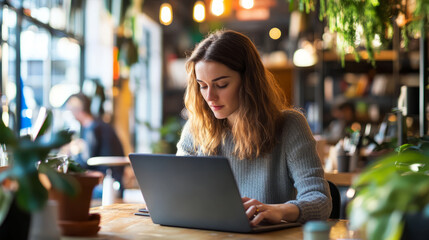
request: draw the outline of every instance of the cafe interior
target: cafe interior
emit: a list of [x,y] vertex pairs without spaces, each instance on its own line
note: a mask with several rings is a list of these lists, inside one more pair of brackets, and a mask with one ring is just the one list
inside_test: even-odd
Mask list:
[[[427,104],[429,3],[425,0],[377,1],[287,0],[0,0],[0,91],[2,124],[0,134],[0,236],[18,236],[19,229],[27,228],[27,235],[15,239],[137,239],[400,239],[425,239],[424,224],[429,224],[429,149]],[[304,115],[315,141],[325,179],[329,182],[333,209],[329,219],[308,222],[299,226],[266,233],[251,234],[164,226],[152,222],[150,217],[133,214],[147,206],[128,155],[132,153],[175,154],[182,129],[187,120],[184,98],[187,83],[186,62],[196,45],[210,33],[220,29],[233,30],[248,36],[256,46],[263,64],[272,74],[287,99],[287,105]],[[61,203],[51,203],[56,198],[51,188],[68,186],[67,182],[56,178],[58,171],[67,176],[67,165],[85,152],[85,129],[68,104],[71,96],[82,92],[91,100],[89,108],[91,115],[113,129],[122,147],[122,154],[96,154],[83,158],[87,165],[106,168],[91,190],[83,220],[61,220]],[[30,218],[26,225],[23,220],[7,225],[15,201]],[[123,167],[122,179],[115,179],[111,169]],[[52,172],[47,159],[59,161]]]

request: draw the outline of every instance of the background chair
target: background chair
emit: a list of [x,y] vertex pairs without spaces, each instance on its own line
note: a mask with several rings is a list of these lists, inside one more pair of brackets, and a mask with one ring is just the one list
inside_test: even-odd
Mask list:
[[330,181],[327,181],[329,184],[332,201],[332,210],[329,218],[334,219],[339,219],[340,217],[341,198],[339,190],[335,184]]

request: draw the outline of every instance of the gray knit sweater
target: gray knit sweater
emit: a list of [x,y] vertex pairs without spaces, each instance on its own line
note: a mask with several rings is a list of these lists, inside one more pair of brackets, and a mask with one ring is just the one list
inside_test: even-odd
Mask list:
[[[253,198],[267,204],[282,203],[289,203],[297,205],[300,210],[299,222],[303,223],[309,220],[318,219],[327,219],[330,214],[332,206],[328,183],[324,179],[324,173],[316,149],[314,139],[304,116],[300,113],[294,110],[286,110],[284,113],[284,123],[280,141],[271,154],[265,155],[256,159],[248,160],[249,159],[239,160],[233,155],[234,143],[231,135],[228,135],[225,143],[220,146],[220,155],[228,158],[242,196]],[[193,149],[193,139],[190,133],[189,124],[185,124],[182,133],[181,138],[177,145],[178,148],[177,155],[203,155],[202,153]]]

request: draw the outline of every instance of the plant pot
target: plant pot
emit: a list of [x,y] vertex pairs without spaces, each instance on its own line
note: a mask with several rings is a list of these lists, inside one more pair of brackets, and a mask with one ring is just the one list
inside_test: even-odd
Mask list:
[[1,239],[27,240],[29,231],[31,218],[31,214],[20,209],[17,205],[15,198],[12,202],[7,215],[3,222],[0,226],[0,233]]
[[[77,229],[79,226],[78,222],[82,223],[92,221],[93,223],[93,218],[89,213],[90,204],[92,196],[93,189],[99,182],[102,177],[102,174],[98,172],[87,172],[82,174],[67,174],[74,178],[78,184],[79,190],[76,196],[69,196],[63,193],[53,190],[51,192],[51,197],[58,201],[58,219],[62,234],[68,236],[74,232],[72,228],[76,228],[75,232],[79,232],[81,234],[73,236],[84,236],[93,235],[97,233],[99,228],[97,222],[97,225],[92,225],[93,227],[91,231],[81,232]],[[76,224],[69,224],[74,222]],[[93,230],[97,228],[97,231]]]
[[429,217],[424,216],[422,213],[415,213],[413,214],[406,214],[404,218],[405,222],[405,224],[403,234],[401,240],[427,240],[428,238],[429,232],[429,228],[426,227],[429,226]]

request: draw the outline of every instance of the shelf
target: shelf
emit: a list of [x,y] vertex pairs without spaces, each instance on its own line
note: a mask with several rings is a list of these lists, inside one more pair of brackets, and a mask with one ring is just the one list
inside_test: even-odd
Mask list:
[[[374,52],[375,60],[378,61],[394,61],[398,59],[398,55],[395,51],[391,50],[383,50],[378,52],[376,51]],[[323,60],[326,61],[336,61],[341,59],[339,54],[333,51],[326,51],[328,52],[323,52]],[[368,60],[368,52],[366,51],[358,51],[361,60]],[[348,61],[355,61],[355,57],[354,54],[346,54],[345,56],[345,60]]]

